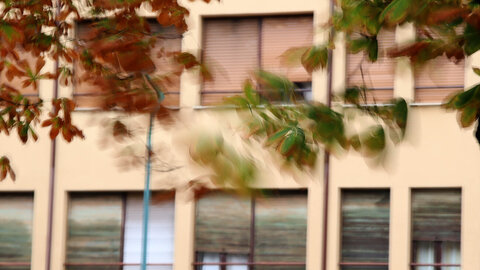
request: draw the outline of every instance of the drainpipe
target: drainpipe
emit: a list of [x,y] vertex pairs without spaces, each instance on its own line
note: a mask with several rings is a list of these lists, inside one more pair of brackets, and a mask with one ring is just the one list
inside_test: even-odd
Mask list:
[[[51,141],[50,158],[50,177],[49,181],[48,208],[47,233],[46,260],[45,270],[50,270],[51,264],[52,235],[53,223],[54,194],[55,188],[55,178],[56,156],[56,138]],[[53,99],[58,99],[58,79],[55,79],[54,82],[53,95]],[[57,57],[54,64],[54,72],[56,73],[59,67],[59,58]],[[57,16],[60,12],[60,5],[57,1],[56,14]]]
[[142,237],[141,270],[146,270],[147,266],[147,259],[148,237],[149,206],[151,192],[150,191],[151,166],[152,148],[152,132],[154,125],[154,119],[158,111],[161,102],[165,97],[163,93],[159,87],[153,82],[148,74],[144,74],[144,77],[147,82],[154,91],[156,95],[158,103],[155,109],[150,113],[149,120],[149,124],[147,134],[147,143],[146,147],[147,155],[147,159],[145,169],[145,185],[143,195],[143,221]]
[[[322,236],[323,240],[322,247],[322,261],[321,270],[327,270],[327,249],[328,215],[329,191],[330,169],[330,155],[327,149],[324,153],[324,159],[323,190],[323,231]],[[327,105],[330,109],[332,101],[332,82],[333,78],[332,74],[333,60],[333,53],[332,48],[328,47],[327,68]],[[330,0],[330,16],[333,16],[334,8],[334,0]],[[334,39],[335,30],[331,26],[329,39]]]
[[152,112],[149,118],[149,125],[147,135],[147,144],[146,148],[147,154],[147,158],[145,170],[145,185],[143,195],[143,218],[142,241],[141,266],[141,270],[146,270],[147,258],[148,231],[149,211],[150,193],[151,195],[150,189],[151,167],[152,145],[151,136],[152,138],[152,132],[154,121],[155,114]]

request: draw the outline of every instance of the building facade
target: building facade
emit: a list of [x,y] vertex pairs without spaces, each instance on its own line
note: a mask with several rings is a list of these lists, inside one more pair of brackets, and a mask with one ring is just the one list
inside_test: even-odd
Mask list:
[[[200,178],[206,173],[189,161],[188,143],[193,131],[216,130],[233,137],[228,127],[240,122],[235,112],[216,112],[210,103],[220,97],[239,91],[243,76],[251,68],[260,67],[284,73],[300,87],[302,98],[323,102],[327,100],[327,71],[319,70],[310,75],[300,70],[281,68],[277,57],[284,47],[302,46],[290,40],[310,40],[321,45],[329,34],[320,27],[328,21],[329,0],[278,1],[272,0],[225,0],[208,4],[198,1],[184,3],[190,10],[188,21],[190,29],[178,40],[183,50],[220,62],[216,71],[220,80],[203,84],[195,71],[186,72],[180,78],[178,90],[172,90],[169,103],[178,109],[174,114],[179,121],[173,126],[156,126],[153,143],[165,149],[168,161],[179,169],[166,172],[154,170],[151,184],[154,196],[162,200],[152,202],[149,250],[149,269],[246,269],[253,264],[255,268],[290,269],[386,269],[395,270],[418,269],[480,269],[480,211],[475,210],[480,203],[480,152],[471,130],[459,129],[455,114],[440,108],[442,99],[450,90],[474,85],[480,81],[471,68],[480,65],[480,56],[476,53],[457,66],[439,59],[434,69],[416,70],[406,59],[382,60],[365,68],[369,73],[367,84],[376,90],[371,102],[403,96],[410,104],[407,140],[391,148],[384,167],[373,167],[369,161],[353,152],[332,156],[328,169],[321,164],[314,172],[305,173],[280,169],[271,155],[260,149],[252,155],[263,162],[260,178],[254,187],[272,193],[255,199],[215,193],[195,201],[191,189],[185,188],[191,180]],[[0,183],[0,245],[6,243],[0,252],[0,269],[139,269],[141,244],[141,192],[144,187],[144,167],[138,166],[125,170],[119,163],[118,150],[125,146],[111,141],[106,133],[105,120],[124,116],[117,112],[98,112],[86,102],[73,113],[74,122],[83,129],[86,139],[68,143],[58,138],[54,148],[46,130],[41,130],[39,142],[23,144],[14,136],[1,137],[2,152],[13,160],[18,175],[16,181],[5,180]],[[347,85],[362,81],[354,67],[360,60],[346,52],[343,35],[338,34],[333,65],[333,91],[340,92]],[[401,44],[416,36],[414,27],[404,26],[384,35],[381,44]],[[46,101],[53,97],[53,81],[41,81],[39,96]],[[324,220],[324,171],[329,170],[328,214]],[[60,96],[81,99],[78,88],[61,86]],[[149,122],[146,116],[131,117],[143,127]],[[48,239],[50,209],[53,214],[50,243]],[[322,233],[326,223],[327,235]]]

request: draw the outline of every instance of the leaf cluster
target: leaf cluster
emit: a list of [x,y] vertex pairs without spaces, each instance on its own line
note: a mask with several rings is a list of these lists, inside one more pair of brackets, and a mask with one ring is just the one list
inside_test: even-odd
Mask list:
[[344,110],[338,111],[320,103],[297,103],[294,98],[294,85],[284,77],[260,70],[257,74],[257,90],[250,81],[245,82],[243,95],[226,99],[226,103],[235,106],[248,126],[247,139],[254,139],[262,141],[266,147],[273,149],[289,161],[299,166],[314,167],[320,148],[332,151],[343,149],[347,150],[351,147],[366,156],[374,156],[386,150],[386,133],[396,144],[403,139],[407,125],[408,110],[407,103],[402,99],[396,99],[388,106],[364,106],[361,102],[361,90],[357,88],[348,89],[344,96],[345,101],[353,105],[352,109],[368,115],[377,120],[377,124],[365,132],[354,134],[347,133],[345,114]]

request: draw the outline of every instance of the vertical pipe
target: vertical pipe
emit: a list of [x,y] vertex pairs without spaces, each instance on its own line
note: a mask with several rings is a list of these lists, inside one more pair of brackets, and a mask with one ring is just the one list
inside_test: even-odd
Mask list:
[[[50,270],[51,264],[52,235],[53,227],[53,212],[54,202],[55,180],[56,154],[56,138],[52,140],[50,152],[50,170],[48,202],[47,231],[46,240],[47,244],[46,249],[46,258],[45,269]],[[58,99],[58,79],[55,79],[54,82],[53,95],[53,99]],[[54,73],[56,73],[59,67],[59,58],[57,57],[54,64]],[[59,0],[56,4],[56,15],[60,14],[60,5]],[[54,22],[58,23],[57,21]]]
[[[323,191],[323,231],[322,235],[323,239],[322,248],[322,263],[321,270],[327,270],[327,246],[328,218],[329,196],[330,164],[330,155],[327,149],[324,153],[324,158]],[[328,46],[327,69],[327,105],[330,109],[332,100],[332,82],[333,78],[332,74],[333,60],[333,54],[332,49]],[[330,16],[333,16],[334,8],[334,0],[330,0]],[[331,27],[329,39],[333,39],[335,33],[333,27]]]
[[147,248],[148,240],[147,242],[148,230],[149,213],[150,191],[151,164],[152,150],[152,135],[153,123],[155,115],[154,113],[150,113],[149,124],[147,135],[147,158],[145,170],[145,184],[143,196],[143,219],[142,242],[141,267],[141,270],[146,270],[147,258]]

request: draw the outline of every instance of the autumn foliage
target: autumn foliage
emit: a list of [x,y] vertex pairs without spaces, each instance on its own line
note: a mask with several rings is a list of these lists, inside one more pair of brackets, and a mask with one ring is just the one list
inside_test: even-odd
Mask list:
[[[24,89],[32,87],[38,92],[40,80],[55,80],[55,84],[67,85],[72,83],[74,62],[89,72],[82,79],[98,87],[101,110],[119,110],[129,113],[150,113],[155,112],[158,118],[165,117],[166,111],[161,102],[164,98],[161,87],[164,80],[172,80],[166,76],[155,76],[156,67],[152,59],[160,56],[150,53],[162,36],[153,33],[146,19],[138,15],[138,11],[143,8],[149,9],[156,17],[157,22],[164,27],[174,26],[180,34],[188,29],[185,19],[189,12],[175,0],[135,0],[131,1],[111,0],[92,0],[82,1],[60,0],[40,0],[36,1],[3,1],[0,20],[0,131],[8,135],[15,130],[22,142],[26,143],[29,139],[37,140],[38,136],[36,130],[38,126],[50,129],[50,138],[55,139],[59,134],[70,143],[75,137],[84,138],[82,131],[73,124],[71,113],[75,110],[75,102],[66,98],[59,98],[55,92],[53,100],[43,101],[34,97],[22,95]],[[198,61],[191,54],[177,51],[166,55],[179,63],[178,70],[168,76],[179,76],[183,69],[198,66]],[[0,162],[0,180],[4,180],[8,172],[13,180],[14,176],[8,157],[1,157]],[[85,22],[86,19],[90,29],[81,37],[72,34],[77,22]],[[44,102],[51,103],[51,111],[47,114],[43,114]],[[45,64],[55,62],[54,69]]]

